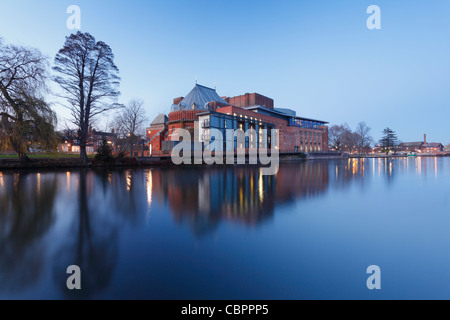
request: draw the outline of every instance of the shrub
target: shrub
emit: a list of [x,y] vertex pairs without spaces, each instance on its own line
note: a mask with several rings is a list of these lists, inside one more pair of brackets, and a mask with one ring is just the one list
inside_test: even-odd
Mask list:
[[112,147],[108,144],[108,142],[106,138],[103,138],[101,143],[96,154],[95,159],[99,161],[110,162],[115,160],[114,156],[113,155]]

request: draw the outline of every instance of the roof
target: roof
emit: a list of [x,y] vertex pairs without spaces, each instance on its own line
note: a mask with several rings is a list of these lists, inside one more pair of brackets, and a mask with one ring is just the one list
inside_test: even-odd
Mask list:
[[105,137],[115,137],[118,136],[114,133],[106,132],[97,131],[93,130],[92,133],[95,135],[97,135]]
[[441,143],[425,143],[421,146],[424,148],[431,147],[438,147],[442,145]]
[[256,109],[256,110],[260,109],[266,112],[283,116],[284,117],[293,118],[307,121],[311,121],[324,124],[328,124],[329,122],[313,119],[296,116],[293,116],[292,113],[286,113],[286,110],[291,110],[289,109],[278,109],[280,108],[273,109],[269,109],[262,106],[252,106],[248,107],[244,107],[244,109],[248,110],[252,110]]
[[218,102],[226,105],[230,105],[218,95],[215,89],[210,88],[197,84],[196,84],[189,94],[181,101],[180,106],[182,106],[184,110],[192,110],[195,103],[195,110],[207,110],[206,104],[210,102]]
[[159,114],[154,120],[151,124],[151,125],[155,125],[164,124],[168,122],[168,117],[164,114]]
[[424,142],[404,142],[399,144],[400,147],[421,147],[423,143]]

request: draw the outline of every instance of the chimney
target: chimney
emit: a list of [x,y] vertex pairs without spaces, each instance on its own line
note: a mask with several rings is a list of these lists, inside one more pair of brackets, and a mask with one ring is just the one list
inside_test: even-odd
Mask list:
[[428,135],[424,134],[424,142],[426,145],[427,141],[427,136]]
[[115,134],[115,129],[113,127],[111,130],[112,135],[113,134]]

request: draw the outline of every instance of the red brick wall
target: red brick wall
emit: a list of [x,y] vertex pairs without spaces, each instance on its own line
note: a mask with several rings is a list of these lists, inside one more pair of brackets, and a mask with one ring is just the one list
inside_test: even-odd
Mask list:
[[328,132],[328,126],[320,126],[319,128],[323,131],[322,136],[322,141],[323,151],[329,151],[329,147]]
[[204,112],[204,110],[193,110],[191,111],[179,111],[171,112],[169,115],[169,124],[170,122],[181,121],[195,121],[197,118],[196,114],[202,112]]
[[270,109],[274,109],[274,100],[256,93],[248,94],[248,93],[243,95],[234,97],[230,97],[225,100],[233,106],[242,107],[246,107],[254,105],[260,105]]
[[[320,151],[328,151],[328,126],[321,126],[318,130],[312,129],[307,129],[296,127],[289,127],[287,120],[280,119],[248,110],[243,109],[239,107],[226,107],[218,109],[218,112],[223,113],[228,113],[232,115],[236,114],[246,116],[250,119],[251,117],[263,120],[261,121],[275,124],[275,128],[280,130],[280,152],[294,152],[296,147],[304,147],[301,150],[305,151],[308,145],[308,152],[311,145],[308,138],[308,144],[306,137],[309,137],[308,133],[311,132],[313,142],[312,147],[316,147],[317,151],[319,146],[317,137],[316,142],[314,146],[314,134],[321,137]],[[304,133],[303,143],[301,143],[301,132]]]

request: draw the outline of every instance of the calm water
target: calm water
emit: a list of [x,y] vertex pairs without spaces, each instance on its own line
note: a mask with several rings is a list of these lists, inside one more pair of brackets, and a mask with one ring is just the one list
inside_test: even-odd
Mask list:
[[[387,159],[323,161],[282,164],[277,176],[262,177],[258,168],[235,167],[190,169],[167,169],[22,173],[0,172],[0,299],[72,299],[77,298],[110,299],[404,299],[426,298],[450,299],[450,158]],[[82,292],[74,292],[66,290],[66,267],[76,264],[82,269]],[[371,265],[381,266],[381,291],[368,291],[366,268]]]

